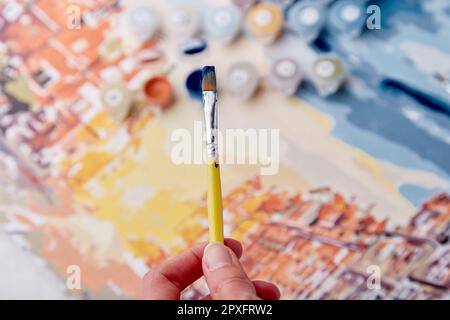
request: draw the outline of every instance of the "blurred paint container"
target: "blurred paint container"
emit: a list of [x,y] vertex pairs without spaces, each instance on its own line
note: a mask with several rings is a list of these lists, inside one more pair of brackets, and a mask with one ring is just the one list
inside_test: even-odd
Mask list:
[[204,25],[204,29],[207,35],[212,39],[217,40],[225,44],[231,43],[236,37],[241,30],[242,22],[242,14],[239,9],[233,6],[223,6],[219,7],[215,7],[211,9],[206,13],[205,18]]
[[359,1],[355,0],[339,0],[331,6],[329,11],[328,28],[330,32],[340,33],[345,36],[352,37],[358,36],[361,32],[365,23],[366,19],[364,8],[363,4]]
[[269,3],[261,3],[252,7],[248,12],[246,18],[246,28],[249,34],[255,38],[267,44],[273,42],[280,34],[283,28],[284,20],[283,15],[281,11],[276,5]]
[[259,85],[260,80],[260,76],[255,66],[250,63],[246,62],[239,62],[232,65],[229,69],[227,73],[227,90],[234,95],[241,97],[243,99],[248,99],[253,96],[255,92]]
[[186,88],[190,96],[194,99],[201,100],[202,98],[202,70],[200,69],[196,69],[188,75],[188,76],[185,83]]
[[288,10],[287,17],[287,22],[288,28],[296,33],[296,34],[307,42],[312,42],[317,38],[321,31],[325,23],[326,19],[326,8],[322,5],[314,1],[302,1],[298,2]]
[[145,95],[147,99],[151,104],[156,106],[162,109],[168,109],[172,104],[174,99],[172,86],[166,77],[161,76],[157,76],[152,78],[145,82],[143,90]]
[[345,78],[345,74],[341,60],[336,57],[332,56],[322,56],[317,59],[314,64],[311,75],[313,81],[318,92],[322,96],[327,96],[335,93],[339,88],[342,84]]
[[302,73],[300,67],[297,62],[293,59],[289,58],[282,58],[277,60],[272,64],[268,80],[272,87],[273,87],[283,94],[287,96],[294,95],[298,88],[302,80]]
[[115,122],[120,123],[124,121],[127,117],[129,113],[132,102],[131,94],[125,83],[121,82],[116,82],[112,83],[107,83],[102,86],[100,90],[100,99],[103,106],[109,115]]
[[249,9],[255,4],[256,4],[257,0],[232,0],[232,3],[243,11],[247,11]]
[[151,39],[156,35],[158,28],[158,18],[156,14],[151,7],[145,6],[135,6],[127,9],[124,14],[126,30],[133,38],[136,42],[141,43],[147,41]]
[[200,16],[196,10],[188,6],[177,6],[172,9],[169,15],[168,19],[168,23],[167,27],[170,34],[176,37],[183,38],[188,38],[196,36],[200,30]]

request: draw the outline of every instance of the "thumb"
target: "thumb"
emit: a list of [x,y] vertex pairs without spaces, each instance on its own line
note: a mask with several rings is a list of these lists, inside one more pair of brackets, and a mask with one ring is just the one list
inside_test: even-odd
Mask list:
[[205,248],[202,263],[203,272],[210,291],[211,297],[217,300],[233,300],[237,299],[246,300],[251,300],[258,299],[255,288],[243,269],[236,255],[227,247],[220,243],[211,243]]

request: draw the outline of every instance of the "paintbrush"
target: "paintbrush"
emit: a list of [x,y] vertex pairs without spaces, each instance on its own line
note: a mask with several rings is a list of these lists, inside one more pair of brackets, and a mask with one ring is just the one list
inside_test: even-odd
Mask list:
[[206,146],[207,154],[208,186],[207,198],[209,229],[209,238],[210,242],[219,242],[223,243],[224,239],[223,232],[223,222],[222,203],[221,188],[220,171],[218,157],[217,129],[217,94],[215,68],[211,66],[207,66],[202,69],[202,92],[205,123]]

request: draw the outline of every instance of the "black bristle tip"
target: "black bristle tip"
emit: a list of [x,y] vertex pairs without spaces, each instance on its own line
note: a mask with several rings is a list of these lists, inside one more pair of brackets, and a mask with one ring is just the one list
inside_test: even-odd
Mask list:
[[213,66],[206,66],[202,68],[202,90],[205,91],[216,91],[216,82],[215,67]]

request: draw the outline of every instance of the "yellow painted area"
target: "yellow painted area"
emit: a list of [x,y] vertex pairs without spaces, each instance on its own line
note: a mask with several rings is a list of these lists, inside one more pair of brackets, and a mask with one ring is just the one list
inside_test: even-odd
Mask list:
[[105,129],[109,129],[109,130],[113,129],[117,126],[116,125],[112,119],[110,118],[106,112],[99,112],[90,120],[89,125],[97,130]]
[[20,101],[29,105],[29,106],[33,106],[34,103],[33,94],[31,90],[28,85],[25,75],[21,74],[18,78],[7,82],[5,86],[5,91],[13,96]]
[[253,198],[251,198],[242,203],[242,207],[247,210],[247,211],[252,212],[256,211],[257,209],[265,199],[269,196],[265,195],[261,195]]
[[99,171],[103,167],[113,160],[114,154],[103,152],[92,151],[85,154],[78,162],[82,164],[79,170],[77,170],[71,178],[72,187],[74,183],[82,185],[93,176],[95,176]]
[[[89,184],[76,189],[79,200],[94,209],[95,214],[98,218],[110,221],[117,227],[117,231],[126,243],[126,247],[136,255],[147,258],[154,258],[162,255],[156,248],[171,248],[181,236],[178,227],[188,219],[198,207],[199,195],[204,194],[206,185],[206,174],[204,166],[187,165],[177,166],[171,162],[169,151],[164,149],[166,134],[163,128],[156,124],[152,123],[146,125],[140,134],[141,144],[138,150],[128,149],[119,157],[113,160],[120,163],[111,171],[105,171],[89,180]],[[148,190],[151,195],[144,199],[140,207],[129,207],[125,200],[127,192],[137,187]],[[98,192],[90,192],[88,187],[94,185]],[[87,166],[86,159],[82,162]]]
[[253,220],[246,220],[239,224],[238,228],[234,229],[231,235],[231,237],[239,241],[243,241],[244,240],[248,237],[250,230],[258,226],[260,222],[260,221],[251,219]]
[[[78,129],[74,138],[81,144],[84,142],[89,145],[88,149],[83,151],[79,156],[74,159],[66,160],[58,165],[65,171],[71,170],[71,178],[70,182],[73,187],[75,184],[82,185],[95,176],[108,164],[119,157],[118,153],[125,152],[129,145],[135,149],[139,147],[141,138],[139,136],[131,137],[131,142],[124,149],[113,152],[106,151],[108,145],[111,145],[110,136],[117,131],[117,125],[110,119],[106,113],[100,112],[85,126]],[[142,129],[149,121],[152,117],[151,113],[146,115],[136,121],[131,129],[131,134]],[[100,136],[99,132],[103,130],[107,132],[106,137]],[[99,137],[94,136],[99,135]]]
[[318,111],[307,103],[306,102],[295,97],[290,98],[291,103],[301,106],[305,112],[307,112],[310,117],[322,128],[327,131],[331,131],[333,124],[331,120],[322,113]]
[[201,237],[207,234],[205,232],[205,227],[200,224],[199,221],[206,221],[207,217],[207,211],[206,207],[201,207],[197,209],[195,214],[189,217],[178,227],[176,231],[182,238],[186,240],[187,243],[196,243],[202,240]]
[[175,231],[177,226],[190,216],[196,208],[196,202],[182,202],[176,201],[168,191],[157,192],[150,198],[139,208],[131,208],[127,207],[123,200],[124,193],[131,185],[132,181],[121,181],[121,174],[128,170],[125,169],[112,175],[101,181],[101,186],[103,190],[102,196],[98,197],[92,196],[89,200],[90,205],[95,206],[95,215],[100,219],[104,219],[111,222],[115,225],[120,236],[125,240],[126,246],[137,255],[143,257],[153,256],[158,256],[159,252],[155,248],[163,248],[173,244],[173,240],[180,235]]
[[[100,112],[85,126],[81,125],[77,128],[72,139],[74,142],[74,148],[76,145],[77,152],[75,156],[65,158],[57,164],[62,171],[67,171],[76,164],[81,167],[85,167],[93,166],[92,169],[83,168],[79,174],[85,177],[84,179],[75,177],[69,182],[82,181],[83,184],[90,176],[89,174],[95,171],[103,166],[105,161],[101,158],[106,158],[110,159],[114,158],[114,154],[107,155],[100,151],[102,146],[106,145],[109,142],[107,138],[100,139],[93,134],[97,134],[101,130],[109,130],[111,131],[116,130],[114,124],[107,116],[105,112]],[[88,145],[89,149],[85,150]],[[99,159],[99,163],[95,162]],[[78,173],[80,170],[76,170]]]
[[8,61],[7,52],[6,48],[0,48],[0,68],[2,68],[6,65]]
[[374,179],[378,181],[387,191],[400,194],[398,191],[396,186],[392,183],[385,179],[384,175],[384,171],[380,164],[376,162],[373,158],[361,151],[355,151],[357,156],[356,160],[355,160],[358,165],[362,167],[372,175]]
[[142,258],[145,261],[162,261],[165,257],[160,247],[155,244],[151,241],[142,239],[137,239],[135,240],[131,239],[127,241],[130,248],[131,246],[131,252],[133,252],[135,256]]
[[141,132],[141,130],[145,128],[145,127],[152,118],[153,120],[154,115],[150,113],[146,113],[146,114],[139,118],[133,125],[131,129],[131,134],[133,134],[137,132]]

